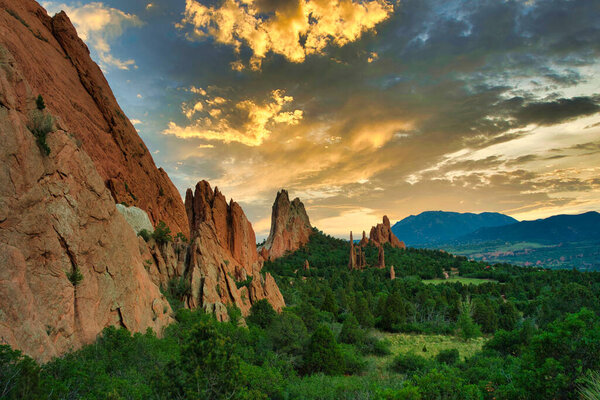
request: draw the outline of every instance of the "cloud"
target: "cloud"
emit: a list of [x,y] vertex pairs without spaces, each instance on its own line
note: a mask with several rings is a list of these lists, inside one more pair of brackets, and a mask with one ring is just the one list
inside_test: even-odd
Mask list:
[[183,113],[189,119],[195,119],[191,125],[181,126],[172,121],[168,123],[168,128],[162,132],[166,135],[174,135],[180,138],[199,138],[207,140],[221,141],[225,143],[238,142],[248,146],[259,146],[270,136],[272,128],[277,125],[296,125],[303,119],[303,111],[299,109],[291,110],[288,106],[295,100],[290,96],[286,96],[284,90],[273,90],[266,101],[260,103],[255,100],[247,99],[237,102],[232,101],[219,96],[214,97],[206,96],[191,106],[185,103],[181,106]]
[[[360,38],[366,31],[373,30],[376,25],[389,18],[393,11],[393,5],[386,0],[367,0],[363,1],[341,0],[287,0],[283,1],[263,0],[226,0],[217,6],[206,6],[196,0],[186,0],[185,17],[178,26],[182,29],[189,25],[194,29],[190,37],[202,38],[210,36],[217,42],[233,46],[237,53],[244,44],[252,50],[250,62],[251,69],[260,69],[263,60],[269,52],[284,56],[287,60],[297,63],[303,62],[309,54],[322,54],[328,45],[343,46]],[[239,71],[244,66],[239,62],[234,62],[231,67]]]
[[129,27],[138,27],[142,26],[141,20],[135,15],[126,13],[118,9],[110,7],[100,2],[92,2],[84,5],[70,6],[64,3],[60,3],[51,1],[47,1],[40,3],[51,13],[55,13],[64,10],[72,21],[81,39],[88,44],[96,54],[100,66],[104,71],[114,68],[125,70],[137,67],[133,59],[120,59],[112,55],[110,43],[123,34],[124,30]]

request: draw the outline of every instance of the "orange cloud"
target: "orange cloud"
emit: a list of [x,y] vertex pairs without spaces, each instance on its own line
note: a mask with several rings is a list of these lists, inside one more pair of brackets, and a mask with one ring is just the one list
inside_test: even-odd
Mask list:
[[[212,7],[206,6],[195,0],[186,0],[185,16],[178,28],[191,24],[195,37],[213,37],[217,42],[233,46],[237,52],[244,43],[253,51],[249,66],[253,69],[260,69],[262,61],[269,51],[282,55],[290,61],[298,63],[303,62],[306,56],[312,54],[322,54],[327,45],[343,46],[360,38],[362,34],[388,18],[393,11],[393,5],[386,0],[374,0],[357,2],[350,0],[302,0],[279,2],[263,0],[225,0],[220,6]],[[243,67],[237,62],[231,65],[236,71]]]
[[181,106],[185,116],[190,120],[197,113],[201,113],[201,117],[196,119],[192,125],[182,127],[171,121],[163,134],[176,136],[180,138],[199,138],[220,141],[225,143],[238,142],[252,147],[261,145],[270,135],[272,127],[277,124],[292,125],[297,125],[303,117],[303,111],[298,109],[287,111],[283,109],[293,102],[293,97],[285,95],[284,90],[273,90],[268,102],[261,104],[249,99],[234,103],[222,97],[209,98],[196,102],[191,106],[185,103]]

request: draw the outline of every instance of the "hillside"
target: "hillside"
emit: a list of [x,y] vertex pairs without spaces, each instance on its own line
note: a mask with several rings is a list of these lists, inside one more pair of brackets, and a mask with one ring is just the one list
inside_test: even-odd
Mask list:
[[458,238],[458,242],[512,241],[510,242],[519,241],[534,242],[550,244],[555,244],[567,242],[578,242],[599,239],[600,213],[596,212],[588,212],[577,215],[558,215],[547,218],[530,221],[523,221],[508,225],[482,228]]
[[485,212],[480,214],[439,211],[427,211],[416,215],[412,215],[401,220],[393,225],[392,230],[396,236],[402,240],[409,246],[416,246],[425,247],[437,243],[450,241],[458,238],[484,227],[492,227],[501,226],[518,222],[514,218],[498,213]]

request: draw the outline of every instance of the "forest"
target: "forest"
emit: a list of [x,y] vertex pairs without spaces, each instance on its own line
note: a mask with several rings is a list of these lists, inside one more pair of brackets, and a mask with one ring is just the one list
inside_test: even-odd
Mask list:
[[[265,301],[256,302],[244,322],[238,309],[229,308],[230,322],[219,322],[201,310],[183,309],[180,298],[188,290],[175,280],[164,290],[175,311],[175,320],[159,338],[154,331],[132,334],[124,329],[106,328],[96,342],[42,365],[3,344],[0,348],[0,399],[424,399],[597,399],[600,394],[600,273],[518,267],[507,264],[486,264],[440,251],[416,249],[395,249],[385,245],[385,269],[373,267],[348,271],[349,242],[315,231],[306,247],[274,261],[266,262],[264,269],[274,275],[288,305],[280,315]],[[370,244],[365,248],[367,265],[377,265],[378,250]],[[466,278],[443,281],[445,273],[457,278]],[[393,266],[396,278],[391,280],[389,267]]]

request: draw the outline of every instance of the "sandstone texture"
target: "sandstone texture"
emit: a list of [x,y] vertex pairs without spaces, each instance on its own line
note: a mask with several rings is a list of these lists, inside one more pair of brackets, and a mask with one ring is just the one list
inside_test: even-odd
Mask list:
[[396,276],[395,273],[394,267],[392,265],[390,268],[390,280],[394,280]]
[[[132,331],[144,331],[149,326],[159,333],[170,320],[170,306],[144,267],[137,236],[119,212],[101,174],[82,144],[61,119],[45,139],[51,153],[45,154],[28,127],[35,116],[43,112],[36,109],[35,99],[40,87],[46,87],[49,95],[62,93],[64,101],[67,93],[55,91],[51,83],[52,62],[38,62],[50,71],[28,71],[31,54],[55,53],[56,57],[67,60],[48,30],[52,22],[39,7],[30,1],[4,2],[0,5],[12,7],[26,18],[31,29],[47,38],[48,43],[34,37],[31,31],[6,12],[0,12],[0,169],[0,341],[19,349],[43,362],[95,340],[103,328],[112,325],[122,326]],[[54,101],[48,101],[51,105],[40,115],[65,115],[65,110],[54,108]],[[70,74],[55,70],[66,82],[72,78]]]
[[297,198],[290,202],[287,190],[281,190],[277,195],[274,203],[272,207],[272,213],[270,233],[265,243],[260,250],[262,259],[276,259],[290,252],[297,250],[308,242],[313,230],[311,225],[303,203]]
[[240,206],[232,200],[228,204],[225,197],[216,187],[214,192],[207,181],[199,181],[194,190],[188,189],[185,202],[186,209],[190,225],[191,239],[189,250],[189,263],[186,268],[185,277],[191,283],[191,292],[186,299],[187,306],[191,308],[202,307],[207,311],[215,313],[219,320],[228,320],[227,305],[234,305],[238,306],[244,316],[248,315],[251,306],[256,300],[267,299],[276,310],[280,311],[285,305],[283,297],[270,273],[261,273],[262,263],[257,253],[255,234],[251,225]]
[[[11,54],[23,77],[29,83],[32,96],[42,95],[48,108],[58,119],[59,126],[72,135],[90,157],[104,184],[110,191],[114,202],[137,206],[147,212],[154,226],[161,220],[165,221],[174,233],[181,232],[188,236],[188,224],[181,196],[164,171],[156,168],[150,153],[132,125],[121,109],[99,67],[91,60],[88,48],[79,38],[75,29],[64,12],[50,18],[42,7],[33,0],[0,0],[0,44]],[[24,93],[18,93],[19,99]]]
[[404,243],[397,238],[391,230],[390,222],[387,216],[383,216],[383,223],[377,225],[371,228],[369,238],[370,242],[378,246],[384,245],[385,243],[389,243],[392,247],[397,248],[405,249],[406,247]]
[[142,230],[146,230],[152,232],[154,229],[150,220],[147,213],[143,210],[137,207],[132,206],[128,207],[121,204],[117,204],[116,207],[119,212],[133,229],[136,234]]

